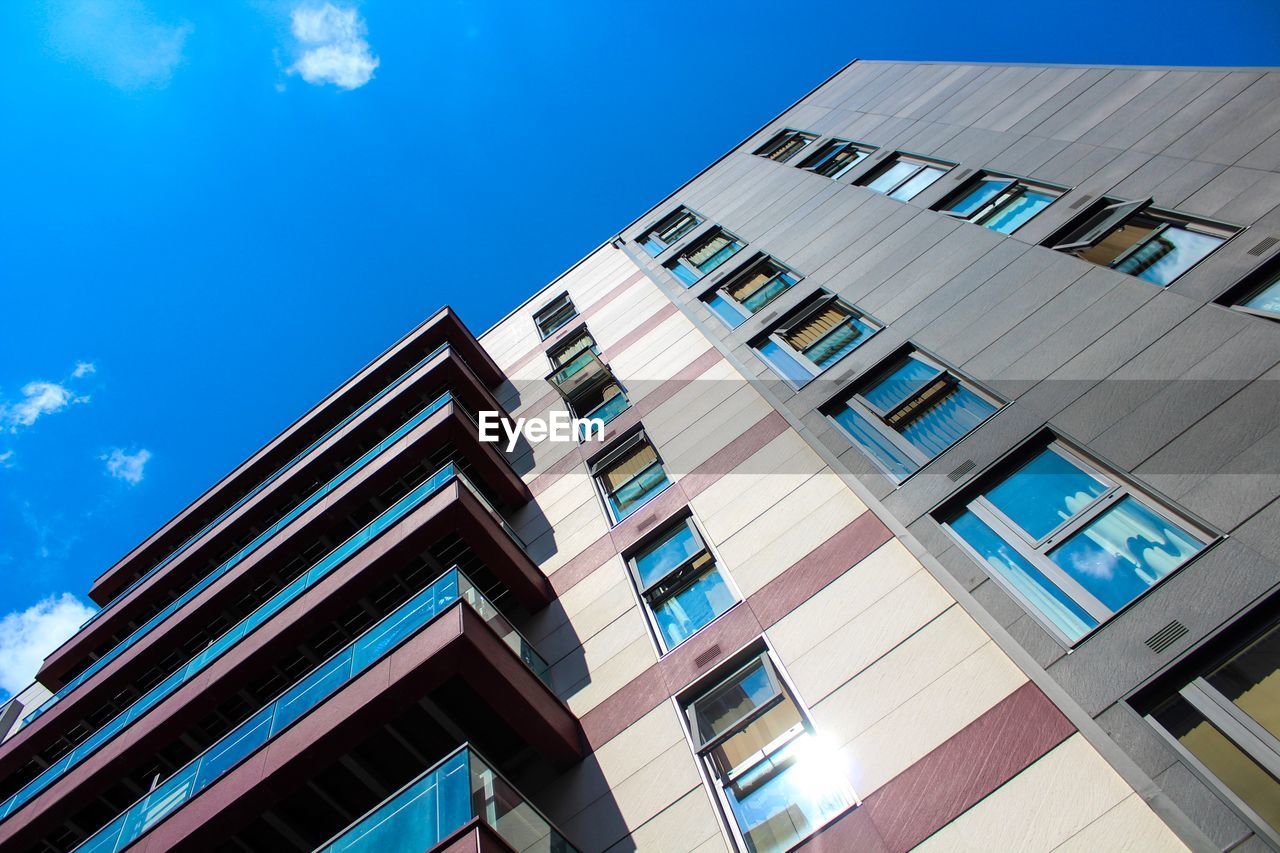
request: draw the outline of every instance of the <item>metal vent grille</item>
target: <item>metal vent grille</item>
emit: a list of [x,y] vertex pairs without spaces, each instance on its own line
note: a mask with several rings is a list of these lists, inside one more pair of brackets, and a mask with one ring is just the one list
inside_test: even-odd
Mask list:
[[1257,257],[1262,255],[1280,242],[1280,238],[1273,236],[1267,236],[1247,252],[1249,255]]
[[1070,209],[1078,209],[1093,200],[1094,196],[1091,194],[1085,194],[1070,205]]
[[721,654],[721,648],[719,644],[715,644],[697,655],[694,659],[694,664],[696,668],[701,668],[713,661]]
[[773,312],[765,317],[762,322],[763,325],[767,326],[771,324],[778,316],[777,312]]
[[951,471],[948,475],[948,479],[953,482],[957,482],[966,475],[975,469],[976,463],[972,460],[967,460]]
[[963,180],[973,173],[973,169],[966,168],[958,173],[955,177],[956,181]]
[[1147,639],[1144,643],[1154,652],[1159,653],[1163,652],[1188,633],[1188,628],[1178,621],[1174,620]]

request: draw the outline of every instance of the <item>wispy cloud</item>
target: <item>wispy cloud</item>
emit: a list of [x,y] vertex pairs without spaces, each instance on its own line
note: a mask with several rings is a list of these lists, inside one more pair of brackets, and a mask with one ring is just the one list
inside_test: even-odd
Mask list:
[[82,623],[95,612],[68,592],[58,596],[51,596],[24,610],[11,612],[0,619],[0,689],[12,695],[20,691],[32,682],[43,659],[76,631]]
[[80,361],[76,363],[75,367],[72,373],[72,378],[79,378],[96,373],[96,366],[91,362]]
[[0,453],[0,468],[9,468],[13,466],[13,458],[16,452],[12,450],[8,450]]
[[90,397],[86,395],[77,395],[65,386],[58,383],[42,381],[32,381],[21,388],[22,399],[10,404],[0,403],[0,418],[9,428],[10,432],[16,432],[19,428],[33,426],[41,417],[59,412],[71,405],[89,402]]
[[50,33],[52,45],[61,54],[115,87],[126,90],[165,86],[169,83],[174,69],[182,61],[185,42],[194,28],[187,22],[169,24],[159,21],[140,0],[73,0],[56,6]]
[[326,2],[323,6],[298,6],[292,10],[291,31],[303,51],[288,72],[299,74],[306,82],[317,85],[332,84],[350,91],[367,84],[372,78],[381,61],[372,54],[370,45],[364,37],[367,32],[366,24],[354,7],[338,7]]
[[152,454],[147,449],[140,449],[133,453],[128,453],[120,448],[114,448],[108,453],[104,454],[99,458],[106,463],[106,470],[108,475],[114,478],[123,480],[131,485],[136,485],[144,479],[144,469]]

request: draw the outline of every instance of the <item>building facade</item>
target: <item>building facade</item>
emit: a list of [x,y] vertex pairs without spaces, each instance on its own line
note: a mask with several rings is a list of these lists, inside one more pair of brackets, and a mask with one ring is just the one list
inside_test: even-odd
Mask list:
[[89,594],[104,609],[44,662],[36,684],[0,714],[0,850],[168,850],[1268,850],[1280,845],[1280,476],[1280,72],[1266,71],[984,65],[855,61],[476,338],[447,308],[420,325],[98,578]]

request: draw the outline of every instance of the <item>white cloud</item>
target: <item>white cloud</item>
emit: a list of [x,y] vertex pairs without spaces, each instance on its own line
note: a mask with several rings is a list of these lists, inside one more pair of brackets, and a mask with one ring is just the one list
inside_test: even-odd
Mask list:
[[168,85],[174,68],[183,60],[183,47],[193,28],[189,23],[167,24],[158,21],[140,0],[73,0],[53,7],[58,10],[51,22],[50,36],[53,47],[66,58],[79,63],[91,73],[119,89],[130,90]]
[[100,459],[105,461],[107,473],[114,478],[123,480],[132,485],[140,483],[144,477],[144,467],[152,455],[147,449],[141,449],[131,454],[120,448],[114,448],[109,453],[101,455]]
[[15,454],[14,450],[9,450],[0,453],[0,468],[9,468],[13,466],[12,460]]
[[330,83],[347,90],[359,88],[371,80],[380,60],[372,54],[370,46],[364,37],[368,29],[354,7],[342,8],[326,3],[319,7],[298,6],[292,10],[292,33],[304,50],[300,57],[289,69],[289,73],[298,73],[306,82],[318,85]]
[[72,374],[72,378],[79,378],[96,373],[96,367],[93,363],[81,361],[76,363],[75,367]]
[[68,592],[60,596],[51,596],[22,611],[10,612],[0,620],[0,689],[14,695],[31,683],[43,659],[69,637],[95,612]]
[[67,388],[61,384],[43,381],[34,381],[26,384],[21,390],[23,398],[14,404],[0,404],[0,419],[8,424],[11,432],[16,432],[19,427],[30,427],[42,416],[59,412],[71,404],[86,403],[90,400],[89,396],[75,395]]

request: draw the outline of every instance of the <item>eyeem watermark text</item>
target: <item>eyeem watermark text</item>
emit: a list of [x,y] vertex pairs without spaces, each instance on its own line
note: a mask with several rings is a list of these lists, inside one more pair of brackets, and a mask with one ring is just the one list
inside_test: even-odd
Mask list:
[[478,412],[479,440],[488,443],[498,443],[502,438],[500,431],[505,434],[507,442],[506,451],[512,453],[522,433],[531,444],[548,440],[554,442],[575,442],[579,436],[585,441],[603,440],[605,423],[601,418],[577,418],[562,410],[552,410],[547,418],[515,418],[513,427],[511,421],[503,419],[498,412],[490,410]]

